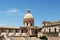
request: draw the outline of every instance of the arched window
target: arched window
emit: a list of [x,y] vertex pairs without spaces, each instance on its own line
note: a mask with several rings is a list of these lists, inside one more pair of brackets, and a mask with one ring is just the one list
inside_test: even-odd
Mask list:
[[32,27],[32,22],[31,25]]
[[15,30],[16,33],[19,33],[19,30]]
[[23,29],[22,32],[23,34]]
[[49,34],[51,31],[51,29],[49,29]]
[[56,28],[54,29],[55,31],[56,34]]
[[46,29],[44,29],[44,32],[46,32]]
[[9,29],[9,32],[13,32],[13,30],[11,29]]
[[37,34],[37,30],[35,30],[35,34]]
[[28,22],[27,25],[28,27]]
[[2,29],[2,32],[6,32],[6,30],[4,29]]
[[60,33],[60,28],[59,31]]

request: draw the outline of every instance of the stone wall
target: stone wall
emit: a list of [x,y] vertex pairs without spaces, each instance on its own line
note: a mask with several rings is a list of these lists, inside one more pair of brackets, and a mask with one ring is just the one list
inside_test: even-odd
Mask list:
[[53,27],[46,27],[42,28],[42,30],[40,31],[45,32],[43,31],[48,32],[49,32],[49,29],[51,29],[51,32],[55,32],[54,28],[55,29],[56,27],[56,32],[59,32],[59,26],[55,26]]
[[12,40],[27,40],[31,38],[29,37],[22,36],[24,37],[20,36],[11,36],[13,37],[8,37]]
[[48,40],[60,40],[60,37],[48,37]]

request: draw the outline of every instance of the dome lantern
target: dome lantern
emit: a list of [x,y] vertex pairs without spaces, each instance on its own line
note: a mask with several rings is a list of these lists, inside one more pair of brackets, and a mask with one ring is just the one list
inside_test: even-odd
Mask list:
[[27,11],[29,13],[31,13],[29,8]]

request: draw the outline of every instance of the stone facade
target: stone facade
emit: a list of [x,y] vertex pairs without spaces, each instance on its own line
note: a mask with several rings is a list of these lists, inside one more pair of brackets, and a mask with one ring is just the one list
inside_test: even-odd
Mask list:
[[[43,36],[44,35],[48,37],[51,37],[49,36],[54,37],[60,37],[60,21],[51,22],[47,21],[43,21],[42,26],[40,29],[38,26],[34,26],[34,18],[31,13],[29,9],[28,10],[25,16],[24,17],[23,22],[24,26],[22,27],[17,27],[13,26],[15,27],[11,26],[0,26],[0,37],[1,35],[0,40],[2,40],[4,37],[6,40],[39,40],[39,39],[35,37],[38,37]],[[30,37],[34,37],[35,38],[30,38]],[[3,38],[2,37],[3,35]],[[30,39],[28,39],[28,38],[29,38]]]
[[59,36],[60,28],[60,21],[51,22],[47,21],[44,21],[43,23],[42,30],[41,31],[45,34],[46,34],[50,36]]
[[[15,26],[13,27],[13,26],[0,26],[0,35],[1,37],[4,35],[4,37],[6,40],[17,40],[18,39],[18,40],[24,37],[38,37],[38,32],[40,32],[41,28],[38,27],[38,26],[34,26],[34,19],[29,9],[24,17],[23,24],[25,25],[23,27],[16,27]],[[14,39],[14,38],[16,38]],[[18,39],[18,38],[20,38]],[[9,37],[9,38],[8,38]]]

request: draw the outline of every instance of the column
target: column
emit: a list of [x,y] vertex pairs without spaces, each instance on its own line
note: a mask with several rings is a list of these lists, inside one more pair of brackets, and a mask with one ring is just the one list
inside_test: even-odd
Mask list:
[[30,29],[27,29],[27,34],[30,35]]
[[6,32],[8,36],[9,30],[10,29],[6,29]]
[[22,30],[20,28],[20,34],[22,34]]
[[15,36],[16,33],[15,30],[16,29],[12,30]]
[[30,35],[32,35],[32,30],[30,28]]

